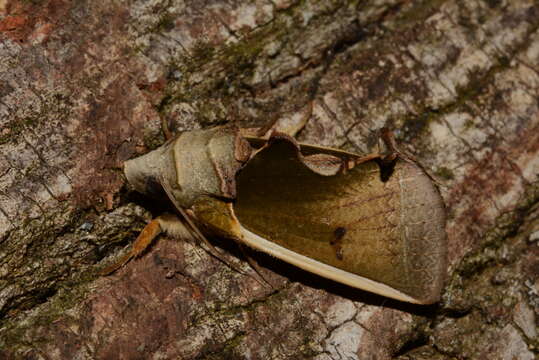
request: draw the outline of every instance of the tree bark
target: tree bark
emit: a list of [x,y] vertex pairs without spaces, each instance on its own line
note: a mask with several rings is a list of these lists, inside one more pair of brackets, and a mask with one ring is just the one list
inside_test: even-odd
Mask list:
[[[534,0],[380,1],[209,0],[199,1],[124,1],[0,0],[0,358],[19,359],[391,359],[534,359],[539,351],[536,319],[539,309],[539,4]],[[194,244],[163,237],[143,256],[108,278],[99,276],[97,271],[118,256],[151,217],[167,210],[167,204],[153,202],[129,191],[122,174],[122,162],[163,144],[163,124],[175,132],[233,122],[241,127],[296,132],[300,141],[367,153],[376,150],[378,131],[383,125],[394,129],[400,146],[410,152],[440,183],[448,214],[449,272],[443,300],[435,306],[414,306],[393,301],[327,281],[260,254],[253,254],[277,288],[272,290],[220,263]],[[251,272],[235,245],[224,239],[214,239],[230,261]]]

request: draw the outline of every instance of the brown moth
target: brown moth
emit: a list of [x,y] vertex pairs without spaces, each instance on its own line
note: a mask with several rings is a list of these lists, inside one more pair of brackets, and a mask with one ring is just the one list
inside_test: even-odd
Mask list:
[[[440,194],[428,175],[411,160],[394,152],[386,155],[374,154],[363,156],[340,150],[300,144],[285,134],[275,134],[268,140],[244,138],[237,129],[229,126],[182,133],[156,150],[125,163],[125,175],[137,191],[150,194],[162,187],[187,223],[187,228],[200,239],[206,240],[199,228],[212,231],[314,273],[347,285],[403,301],[421,304],[429,304],[439,300],[447,268],[446,255],[445,212]],[[113,271],[144,250],[162,230],[179,235],[186,233],[184,225],[175,217],[168,215],[156,218],[143,231],[133,246],[133,250],[117,263],[106,269],[105,273]]]

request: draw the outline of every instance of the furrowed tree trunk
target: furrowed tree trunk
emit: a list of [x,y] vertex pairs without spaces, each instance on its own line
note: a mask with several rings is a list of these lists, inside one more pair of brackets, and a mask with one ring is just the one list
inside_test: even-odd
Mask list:
[[[286,0],[218,1],[141,0],[125,1],[4,0],[0,4],[0,358],[13,359],[457,359],[534,359],[539,353],[536,319],[539,309],[539,2],[531,0],[386,1],[304,1]],[[324,280],[269,257],[253,254],[276,289],[261,286],[251,277],[236,272],[191,243],[162,236],[150,250],[110,277],[100,277],[97,271],[120,255],[150,218],[168,210],[168,204],[155,202],[129,191],[122,173],[122,162],[163,144],[163,127],[175,132],[233,122],[242,128],[275,129],[296,134],[299,141],[365,153],[377,150],[379,128],[392,127],[401,147],[413,155],[438,181],[448,212],[449,272],[442,302],[432,306],[415,306],[390,300]],[[213,239],[232,263],[253,273],[233,243],[224,239]]]

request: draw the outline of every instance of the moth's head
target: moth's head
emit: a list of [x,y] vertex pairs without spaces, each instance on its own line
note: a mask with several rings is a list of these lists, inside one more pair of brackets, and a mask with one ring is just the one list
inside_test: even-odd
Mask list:
[[163,193],[163,189],[161,185],[161,180],[165,174],[163,173],[168,170],[166,166],[168,154],[166,150],[169,144],[166,144],[161,147],[142,156],[129,160],[124,163],[124,173],[130,187],[136,191],[151,197],[160,197]]

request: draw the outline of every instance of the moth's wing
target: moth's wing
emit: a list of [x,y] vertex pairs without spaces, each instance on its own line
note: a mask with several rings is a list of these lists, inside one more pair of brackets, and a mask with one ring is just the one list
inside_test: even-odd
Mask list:
[[432,303],[439,299],[446,270],[446,246],[444,208],[438,191],[421,169],[412,163],[398,160],[388,181],[382,181],[377,161],[366,161],[345,172],[340,172],[333,176],[323,176],[314,172],[306,166],[294,143],[282,139],[262,149],[237,176],[237,199],[234,205],[234,212],[242,228],[243,241],[247,244],[319,275],[359,288],[400,300],[416,303]]
[[383,158],[379,153],[374,153],[361,155],[343,150],[327,147],[300,143],[296,143],[295,139],[285,134],[276,133],[269,140],[263,138],[247,136],[244,137],[255,150],[252,155],[254,156],[268,146],[271,146],[271,141],[276,138],[274,137],[287,139],[298,146],[302,155],[307,156],[317,154],[323,154],[336,156],[344,160],[352,161],[354,165],[373,160]]

